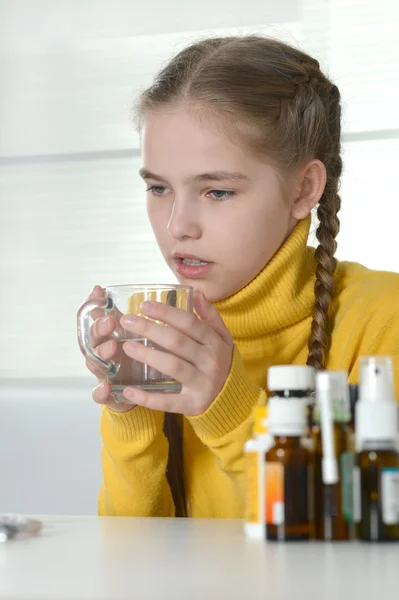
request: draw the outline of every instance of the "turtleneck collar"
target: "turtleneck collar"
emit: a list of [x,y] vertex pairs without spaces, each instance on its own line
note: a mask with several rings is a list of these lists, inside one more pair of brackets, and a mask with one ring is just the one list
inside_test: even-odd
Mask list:
[[225,323],[235,340],[242,339],[248,339],[276,332],[293,324],[310,315],[314,304],[314,288],[316,263],[313,249],[306,247],[310,228],[311,219],[309,218],[299,222],[289,237],[263,269],[249,284],[231,296],[214,304],[220,313]]

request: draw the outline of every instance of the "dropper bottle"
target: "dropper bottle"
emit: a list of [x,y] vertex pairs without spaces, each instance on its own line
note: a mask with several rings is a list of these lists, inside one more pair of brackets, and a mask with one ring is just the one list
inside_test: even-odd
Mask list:
[[357,500],[355,504],[356,516],[359,522],[358,533],[360,539],[367,541],[382,542],[399,540],[399,455],[397,446],[398,432],[398,414],[394,394],[392,358],[387,357],[367,357],[360,360],[360,396],[356,408],[356,442],[358,450],[358,465],[354,470],[354,486]]
[[268,403],[268,416],[269,432],[274,438],[274,445],[266,454],[266,539],[276,541],[291,541],[308,540],[310,536],[309,501],[309,452],[302,442],[307,430],[307,407],[314,388],[314,370],[307,366],[283,366],[271,367],[268,372],[268,389],[273,394]]
[[320,540],[348,540],[352,538],[354,530],[353,521],[353,510],[352,477],[354,461],[349,394],[347,382],[347,373],[343,371],[322,371],[316,374],[316,403],[314,413],[313,437],[314,441],[313,468],[313,499],[314,521],[314,538]]

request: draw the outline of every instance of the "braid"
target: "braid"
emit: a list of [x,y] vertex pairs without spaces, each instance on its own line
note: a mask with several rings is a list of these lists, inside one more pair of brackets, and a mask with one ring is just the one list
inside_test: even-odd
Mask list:
[[340,206],[340,196],[332,191],[330,196],[325,192],[321,198],[317,212],[317,216],[320,222],[316,234],[319,244],[315,254],[318,265],[316,270],[315,299],[311,332],[308,344],[309,351],[307,364],[318,370],[325,368],[329,344],[330,329],[329,324],[329,313],[334,291],[334,274],[336,266],[335,253],[337,244],[335,239],[339,229],[339,220],[337,216]]
[[[331,333],[330,310],[334,293],[334,274],[336,267],[335,253],[337,245],[336,240],[340,223],[337,215],[341,206],[341,200],[338,193],[340,176],[342,171],[342,160],[340,154],[340,123],[341,111],[339,90],[320,71],[317,61],[301,63],[302,71],[291,80],[296,89],[294,96],[295,109],[293,114],[302,114],[303,126],[299,128],[297,146],[301,146],[307,156],[316,156],[324,163],[327,173],[327,180],[324,192],[319,202],[317,213],[319,224],[315,234],[319,244],[315,253],[317,263],[315,289],[315,301],[308,348],[307,364],[318,370],[323,369],[326,365]],[[328,135],[319,146],[315,138],[321,128]],[[318,145],[319,153],[314,152]],[[320,128],[321,122],[325,125]]]
[[339,181],[342,171],[342,160],[340,154],[340,96],[337,86],[332,86],[328,93],[327,118],[331,140],[329,152],[324,161],[327,171],[327,181],[325,189],[318,206],[317,215],[319,222],[316,234],[319,244],[314,255],[317,261],[315,292],[315,300],[310,337],[308,343],[308,355],[307,364],[313,367],[317,370],[325,368],[330,342],[331,328],[331,319],[330,310],[334,292],[334,274],[336,267],[336,260],[334,256],[337,247],[336,238],[341,224],[337,215],[341,206],[341,200],[338,193]]

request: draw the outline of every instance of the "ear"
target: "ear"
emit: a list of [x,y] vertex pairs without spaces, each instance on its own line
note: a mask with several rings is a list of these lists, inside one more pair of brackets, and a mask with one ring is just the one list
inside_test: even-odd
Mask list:
[[299,170],[296,189],[296,195],[293,200],[294,200],[291,213],[293,218],[297,220],[302,220],[306,218],[319,201],[324,191],[326,183],[327,177],[326,169],[324,165],[320,160],[314,159]]

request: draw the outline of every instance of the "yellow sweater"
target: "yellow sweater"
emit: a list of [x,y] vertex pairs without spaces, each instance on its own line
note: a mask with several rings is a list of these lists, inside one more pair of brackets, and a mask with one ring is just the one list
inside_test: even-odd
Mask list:
[[[185,419],[183,440],[185,481],[189,512],[192,517],[219,517],[238,518],[243,516],[243,445],[250,436],[252,421],[251,412],[255,405],[265,400],[264,390],[268,366],[275,364],[305,364],[314,298],[315,266],[314,249],[306,247],[311,222],[308,218],[297,226],[290,237],[260,274],[246,287],[231,297],[216,304],[236,343],[231,370],[223,389],[208,410],[200,416]],[[113,413],[107,407],[102,411],[101,426],[103,441],[102,460],[104,479],[99,498],[99,515],[174,516],[174,506],[165,473],[168,454],[167,441],[163,433],[163,413],[141,408],[122,414]],[[356,382],[358,377],[357,357],[367,355],[397,355],[399,347],[399,275],[385,272],[373,272],[358,264],[342,262],[337,267],[334,307],[335,320],[327,368],[348,370],[351,382]],[[399,391],[399,359],[395,358],[395,385]]]

